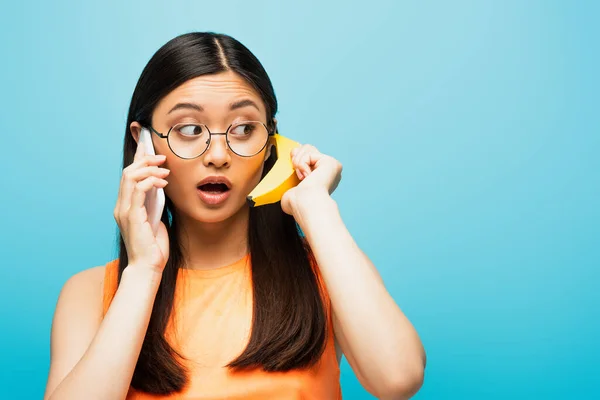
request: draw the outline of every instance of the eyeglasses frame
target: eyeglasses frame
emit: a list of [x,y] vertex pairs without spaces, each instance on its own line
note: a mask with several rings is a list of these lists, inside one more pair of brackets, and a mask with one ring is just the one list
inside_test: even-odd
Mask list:
[[[189,160],[197,158],[203,155],[210,147],[213,135],[225,135],[227,146],[235,155],[242,157],[252,157],[258,154],[266,147],[269,142],[269,138],[274,136],[278,130],[276,124],[272,131],[261,121],[253,121],[249,120],[234,124],[230,124],[225,132],[211,132],[207,125],[199,123],[179,123],[171,126],[166,134],[163,134],[154,129],[149,123],[146,127],[160,138],[167,139],[167,143],[172,153],[178,157],[185,160]],[[204,151],[198,155],[190,158],[182,157],[173,150],[168,139],[170,133],[175,126],[182,125],[187,125],[201,125],[205,127],[209,133],[209,137],[207,141],[207,145]],[[242,155],[234,151],[230,145],[229,141],[228,134],[232,126],[242,125],[250,122],[257,122],[264,126],[268,134],[267,139],[261,149],[251,155]]]

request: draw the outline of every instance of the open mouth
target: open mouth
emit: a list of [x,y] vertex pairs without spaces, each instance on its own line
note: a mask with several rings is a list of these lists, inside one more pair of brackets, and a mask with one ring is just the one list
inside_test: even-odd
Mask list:
[[199,186],[198,189],[204,192],[211,194],[218,194],[226,192],[230,190],[225,183],[208,183]]

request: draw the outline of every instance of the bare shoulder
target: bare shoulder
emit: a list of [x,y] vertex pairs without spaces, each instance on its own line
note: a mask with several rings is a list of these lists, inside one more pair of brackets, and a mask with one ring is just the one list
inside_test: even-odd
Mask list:
[[102,307],[102,294],[105,270],[105,266],[95,266],[76,273],[69,278],[64,284],[59,295],[56,308],[55,319],[61,318],[61,311],[65,311],[71,314],[75,313],[77,314],[84,313],[97,319],[101,317]]
[[82,356],[91,342],[102,320],[102,296],[105,266],[95,266],[76,273],[66,280],[59,294],[52,322],[51,333],[51,358],[45,398],[47,398],[75,365]]
[[93,299],[99,299],[96,295],[102,293],[105,271],[105,266],[95,266],[76,273],[69,278],[65,283],[61,291],[60,297],[83,297]]
[[86,285],[92,285],[100,283],[101,284],[104,279],[105,269],[105,264],[100,266],[95,266],[81,271],[76,273],[70,277],[67,281],[67,283],[81,284]]

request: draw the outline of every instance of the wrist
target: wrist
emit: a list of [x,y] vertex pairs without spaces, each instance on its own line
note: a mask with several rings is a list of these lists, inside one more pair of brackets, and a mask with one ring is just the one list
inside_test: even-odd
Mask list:
[[137,282],[146,282],[152,285],[159,285],[162,278],[162,272],[152,267],[144,265],[139,265],[135,263],[130,263],[124,270],[122,276],[122,280],[131,280]]
[[338,205],[336,201],[331,197],[327,191],[318,191],[306,192],[298,201],[294,211],[294,216],[300,225],[315,219],[320,219],[339,212]]

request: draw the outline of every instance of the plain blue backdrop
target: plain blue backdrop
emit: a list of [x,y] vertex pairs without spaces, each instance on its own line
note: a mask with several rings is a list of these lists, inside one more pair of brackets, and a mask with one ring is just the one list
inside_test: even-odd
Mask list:
[[[376,264],[394,298],[419,331],[428,355],[425,383],[416,399],[599,399],[600,319],[598,285],[600,276],[599,47],[599,3],[556,1],[287,2],[236,1],[138,2],[19,1],[4,4],[0,16],[0,128],[3,165],[1,197],[0,366],[1,398],[36,399],[42,396],[47,377],[51,320],[58,294],[65,281],[75,273],[116,258],[114,208],[119,183],[122,145],[127,109],[137,79],[152,54],[169,39],[184,32],[210,30],[230,34],[250,48],[263,63],[277,91],[281,133],[317,147],[344,163],[343,181],[334,195],[352,236]],[[345,361],[341,369],[344,398],[369,399]]]

